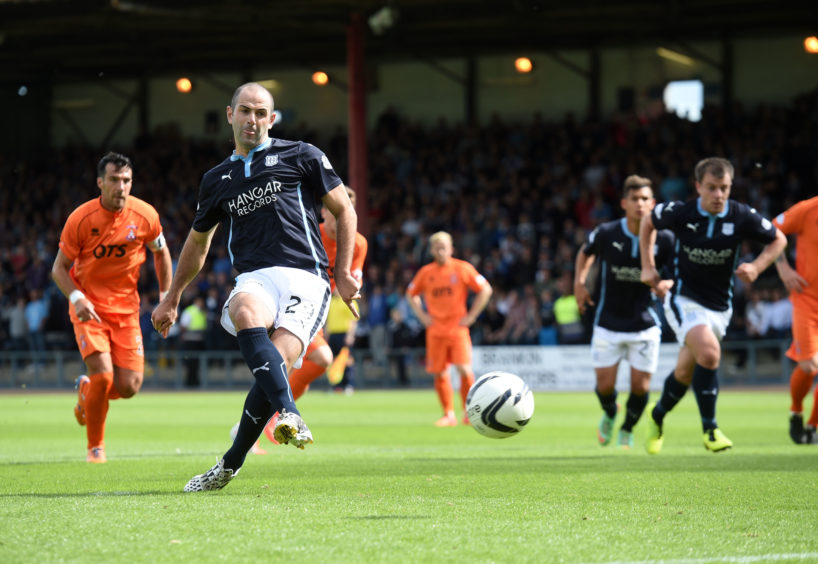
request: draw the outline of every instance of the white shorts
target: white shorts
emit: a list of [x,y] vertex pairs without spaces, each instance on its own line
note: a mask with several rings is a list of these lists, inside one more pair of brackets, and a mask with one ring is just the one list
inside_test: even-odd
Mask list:
[[593,367],[600,368],[614,366],[624,359],[630,364],[631,368],[652,374],[657,370],[659,355],[659,346],[661,339],[661,331],[659,327],[653,327],[637,332],[616,332],[594,325],[591,346]]
[[678,295],[673,297],[669,292],[665,297],[663,307],[668,324],[675,333],[678,343],[684,347],[686,334],[694,327],[704,325],[710,328],[719,341],[724,337],[732,315],[732,308],[725,311],[716,311],[707,308],[687,297]]
[[325,324],[328,313],[331,293],[329,283],[317,275],[304,270],[286,267],[272,267],[241,274],[236,279],[236,285],[228,297],[222,309],[221,323],[225,330],[235,336],[236,329],[229,315],[228,306],[233,297],[240,293],[249,293],[260,298],[267,307],[274,318],[274,329],[282,327],[293,333],[302,343],[302,355],[317,332]]

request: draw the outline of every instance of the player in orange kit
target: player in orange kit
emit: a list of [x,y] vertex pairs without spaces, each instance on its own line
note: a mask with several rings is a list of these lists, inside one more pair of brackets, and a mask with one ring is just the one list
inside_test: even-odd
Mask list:
[[144,351],[138,315],[140,298],[137,289],[140,268],[146,257],[145,246],[152,251],[161,294],[169,288],[172,275],[171,256],[164,239],[158,213],[149,203],[130,195],[133,178],[131,160],[124,155],[108,152],[97,165],[97,185],[101,192],[100,197],[82,204],[70,214],[63,229],[56,258],[52,268],[52,275],[57,285],[70,301],[69,312],[78,346],[89,374],[77,378],[78,402],[73,410],[78,423],[87,427],[87,462],[105,463],[104,431],[109,399],[130,398],[138,392],[143,381]]
[[790,266],[783,252],[776,261],[775,265],[781,279],[789,292],[793,308],[792,343],[786,355],[798,363],[790,377],[791,406],[790,423],[790,435],[795,444],[818,444],[816,429],[818,425],[818,387],[815,392],[811,414],[805,428],[803,420],[803,400],[809,392],[818,369],[818,263],[814,258],[818,252],[818,196],[798,203],[776,217],[773,223],[786,235],[797,235],[796,248],[796,269]]
[[[464,410],[463,424],[469,424],[465,411],[465,402],[468,391],[475,379],[471,367],[471,341],[469,329],[486,306],[492,293],[491,286],[470,263],[452,257],[453,247],[451,235],[442,231],[432,235],[429,241],[433,262],[422,267],[411,281],[406,292],[407,301],[426,329],[427,371],[434,375],[434,384],[445,414],[437,421],[436,426],[453,426],[457,424],[453,406],[453,392],[448,372],[449,363],[453,364],[461,377],[461,394]],[[477,294],[468,312],[466,307],[469,290]]]

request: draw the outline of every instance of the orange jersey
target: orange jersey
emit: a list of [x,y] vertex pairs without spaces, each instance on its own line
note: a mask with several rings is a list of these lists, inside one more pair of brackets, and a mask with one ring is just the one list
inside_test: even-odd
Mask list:
[[69,272],[73,281],[93,304],[97,312],[108,313],[137,313],[139,308],[137,285],[141,265],[146,259],[145,245],[156,240],[162,233],[158,213],[151,205],[133,196],[129,196],[124,209],[119,212],[111,212],[102,207],[99,198],[84,203],[70,214],[63,229],[59,245],[61,250],[73,264]]
[[[806,280],[808,285],[799,296],[808,297],[818,301],[818,260],[814,257],[818,256],[818,196],[799,202],[775,218],[773,222],[784,234],[789,235],[793,234],[797,235],[796,246],[796,260],[795,269],[800,276]],[[796,297],[797,293],[792,293],[792,297]]]
[[[363,268],[368,248],[368,243],[365,237],[361,234],[356,232],[355,237],[352,260],[350,269],[353,276],[360,282],[362,279]],[[331,290],[335,291],[334,269],[337,251],[337,241],[326,234],[323,223],[319,225],[322,240],[329,262],[328,273],[330,278]]]
[[408,293],[413,296],[422,295],[428,312],[435,325],[448,328],[457,326],[462,318],[467,314],[467,299],[469,289],[476,293],[483,289],[487,282],[470,263],[459,259],[451,258],[442,266],[433,262],[422,267],[417,273],[408,287]]

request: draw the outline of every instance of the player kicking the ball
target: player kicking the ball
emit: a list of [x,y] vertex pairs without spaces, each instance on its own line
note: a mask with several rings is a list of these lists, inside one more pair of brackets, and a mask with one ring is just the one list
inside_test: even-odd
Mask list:
[[337,220],[337,253],[334,274],[338,293],[357,317],[357,309],[351,301],[359,298],[359,284],[349,271],[357,220],[346,189],[322,151],[307,143],[269,138],[274,119],[272,95],[256,82],[239,85],[225,113],[233,129],[235,148],[233,154],[203,176],[193,226],[184,245],[168,296],[155,309],[151,319],[156,330],[164,334],[175,321],[182,292],[203,266],[215,229],[221,223],[227,232],[228,250],[234,268],[240,273],[222,311],[222,326],[237,337],[239,347],[255,381],[245,400],[235,440],[219,462],[207,472],[192,477],[183,490],[190,492],[221,489],[238,474],[246,456],[275,412],[281,413],[274,430],[276,441],[302,448],[314,440],[296,407],[288,381],[288,370],[300,360],[308,345],[325,320],[330,299],[327,256],[320,239],[317,211],[322,202]]

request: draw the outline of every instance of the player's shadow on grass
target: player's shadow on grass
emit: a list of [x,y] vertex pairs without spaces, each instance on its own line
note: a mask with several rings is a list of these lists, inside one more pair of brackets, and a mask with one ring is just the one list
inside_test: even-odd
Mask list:
[[119,497],[163,495],[173,495],[177,492],[173,492],[154,490],[149,491],[127,491],[105,492],[84,492],[62,493],[18,493],[0,494],[0,498],[36,498],[51,499],[74,498],[97,497]]
[[351,516],[345,517],[346,519],[357,520],[411,520],[430,519],[433,517],[429,515],[366,515],[364,516]]
[[[801,472],[815,468],[816,457],[812,448],[802,453],[783,455],[779,452],[767,454],[733,452],[694,454],[683,452],[653,456],[641,453],[628,453],[621,456],[566,456],[518,457],[512,458],[516,473],[532,473],[561,474],[567,471],[595,473],[604,467],[605,473],[646,471],[653,472],[678,472],[682,460],[686,472],[710,472],[714,470],[740,472],[774,471],[779,472]],[[429,473],[485,474],[495,471],[500,474],[507,473],[510,459],[506,457],[477,457],[473,458],[419,458],[409,459],[422,464],[424,474]],[[371,468],[372,472],[377,474],[377,468]]]

